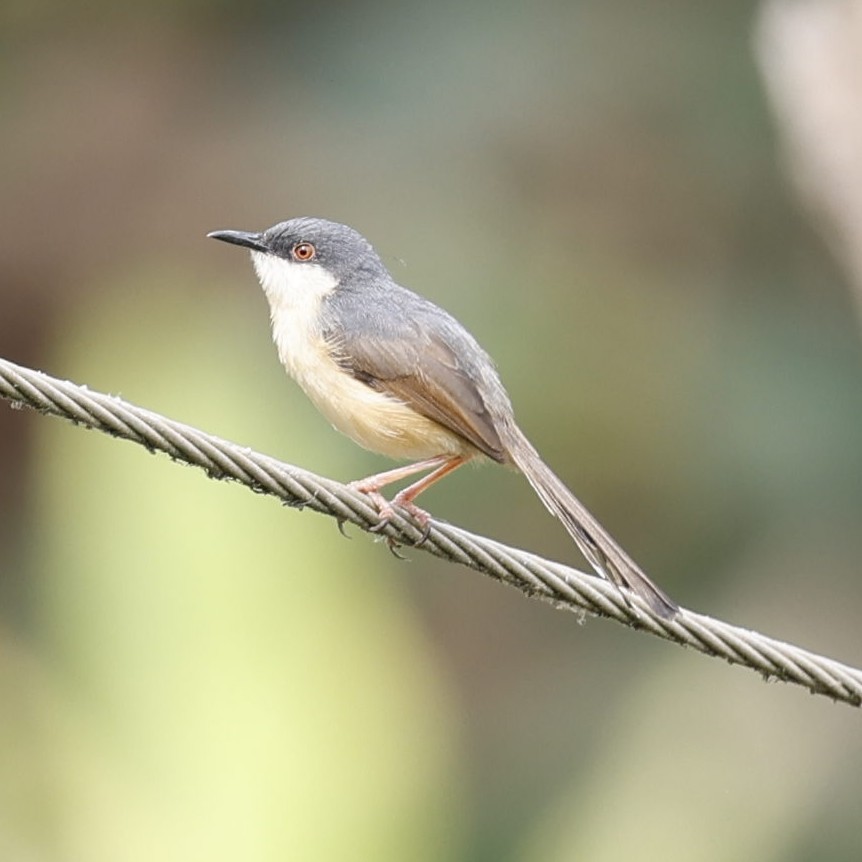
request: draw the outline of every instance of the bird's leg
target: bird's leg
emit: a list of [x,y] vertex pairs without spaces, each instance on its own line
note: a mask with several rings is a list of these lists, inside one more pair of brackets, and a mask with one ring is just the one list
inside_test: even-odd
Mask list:
[[394,514],[392,506],[379,492],[384,487],[420,472],[437,468],[448,460],[447,456],[438,456],[433,458],[396,468],[358,480],[349,483],[349,487],[367,496],[377,509],[383,520],[373,529],[377,530],[385,526]]
[[425,526],[430,518],[428,514],[414,504],[415,498],[435,483],[465,463],[467,459],[461,456],[450,456],[442,459],[441,463],[430,473],[401,491],[393,499],[392,504],[400,507],[406,510]]
[[401,491],[393,499],[392,504],[406,510],[423,528],[422,536],[416,545],[421,546],[427,539],[430,534],[430,516],[427,512],[415,505],[413,501],[418,495],[435,483],[465,463],[467,459],[460,456],[454,456],[448,458],[438,467],[429,474]]
[[[421,493],[436,482],[465,463],[467,459],[461,456],[450,456],[442,455],[381,473],[350,483],[350,487],[366,495],[378,510],[382,519],[371,529],[376,532],[384,528],[395,514],[394,505],[404,509],[422,525],[424,532],[419,544],[425,541],[430,530],[430,515],[414,504],[413,500]],[[401,491],[394,497],[391,503],[384,498],[380,491],[383,487],[424,470],[432,470],[429,474]]]

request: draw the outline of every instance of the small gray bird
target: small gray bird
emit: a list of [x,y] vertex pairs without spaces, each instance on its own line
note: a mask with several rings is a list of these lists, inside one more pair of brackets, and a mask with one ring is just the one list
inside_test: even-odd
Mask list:
[[[651,581],[542,460],[515,422],[512,406],[490,357],[456,319],[429,301],[396,283],[368,241],[351,227],[325,220],[305,217],[288,220],[259,233],[230,230],[214,231],[207,236],[247,248],[270,306],[274,341],[282,364],[331,424],[366,449],[413,463],[352,483],[352,487],[368,496],[381,514],[381,527],[394,513],[393,505],[404,509],[428,530],[430,517],[413,502],[421,492],[466,462],[481,456],[520,468],[548,510],[560,520],[595,571],[618,586],[636,592],[659,617],[673,618],[679,607]],[[391,504],[380,492],[386,485],[428,470],[426,475],[395,495]]]

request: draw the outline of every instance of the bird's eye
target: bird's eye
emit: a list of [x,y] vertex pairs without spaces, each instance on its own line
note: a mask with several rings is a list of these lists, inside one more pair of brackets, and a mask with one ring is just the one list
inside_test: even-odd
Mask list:
[[291,253],[293,258],[299,262],[306,262],[315,258],[316,254],[316,248],[312,243],[303,241],[296,244],[292,249]]

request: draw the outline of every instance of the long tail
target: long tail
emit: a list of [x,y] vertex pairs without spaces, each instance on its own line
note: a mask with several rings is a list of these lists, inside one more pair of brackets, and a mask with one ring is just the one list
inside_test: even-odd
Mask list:
[[503,441],[513,462],[524,474],[548,510],[560,520],[587,560],[599,574],[618,586],[632,590],[642,598],[658,616],[670,620],[680,608],[659,588],[655,585],[543,461],[537,452],[517,426],[513,423],[502,430]]

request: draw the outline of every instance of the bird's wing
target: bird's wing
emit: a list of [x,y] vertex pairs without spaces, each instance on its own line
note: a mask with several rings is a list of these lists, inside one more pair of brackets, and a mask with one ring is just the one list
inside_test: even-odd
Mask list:
[[462,437],[490,458],[501,463],[506,460],[505,451],[477,384],[459,362],[457,348],[452,346],[453,332],[445,333],[408,321],[396,326],[390,317],[386,327],[360,327],[361,335],[336,326],[324,333],[335,361],[358,380],[407,404],[421,414]]

